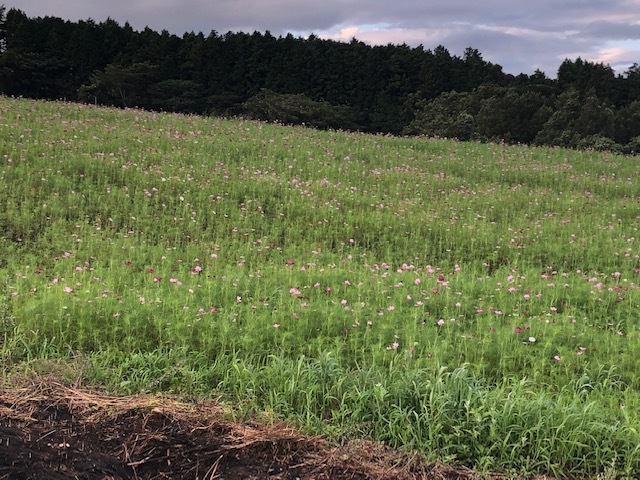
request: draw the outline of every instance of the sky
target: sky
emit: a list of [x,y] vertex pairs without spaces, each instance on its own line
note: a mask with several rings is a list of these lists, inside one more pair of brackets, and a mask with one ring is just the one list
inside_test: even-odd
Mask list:
[[538,69],[555,79],[560,63],[567,58],[574,60],[578,58],[610,65],[617,73],[622,74],[634,63],[640,63],[640,0],[325,0],[0,0],[8,8],[18,8],[30,17],[53,16],[73,21],[91,19],[99,22],[111,17],[122,25],[126,20],[136,31],[148,27],[157,31],[165,30],[177,35],[192,31],[207,34],[214,30],[221,34],[229,31],[258,32],[270,31],[275,36],[291,34],[306,37],[312,33],[322,38],[349,41],[354,37],[371,45],[394,43],[433,49],[439,45],[445,46],[452,54],[462,56],[466,47],[478,49],[485,60],[501,65],[504,72],[516,75],[522,73],[530,74]]

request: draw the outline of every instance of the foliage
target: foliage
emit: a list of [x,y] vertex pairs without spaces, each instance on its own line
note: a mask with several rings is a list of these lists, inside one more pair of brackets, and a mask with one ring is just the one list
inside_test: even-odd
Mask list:
[[331,128],[336,129],[340,128],[355,129],[354,115],[349,107],[335,107],[324,101],[316,102],[301,94],[278,94],[267,89],[263,89],[260,93],[248,100],[243,105],[244,112],[250,118],[278,123],[299,125],[300,124],[322,129]]
[[162,111],[230,116],[246,115],[257,118],[329,128],[389,134],[434,135],[452,138],[574,147],[590,144],[589,137],[598,136],[612,140],[620,151],[635,151],[629,142],[640,133],[636,109],[640,92],[639,67],[633,64],[624,75],[615,76],[611,67],[600,63],[566,59],[559,67],[557,80],[550,79],[542,71],[514,76],[503,73],[501,67],[485,60],[477,49],[469,47],[459,57],[440,44],[432,49],[402,45],[369,46],[355,39],[348,43],[324,40],[312,34],[309,38],[275,37],[269,32],[185,33],[182,37],[146,28],[140,32],[109,19],[99,23],[91,20],[72,22],[53,17],[31,18],[13,7],[0,17],[0,91],[6,95],[80,101],[125,107],[135,106]]

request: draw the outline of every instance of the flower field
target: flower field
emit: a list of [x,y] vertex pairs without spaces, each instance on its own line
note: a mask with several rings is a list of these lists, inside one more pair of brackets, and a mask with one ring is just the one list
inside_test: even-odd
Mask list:
[[197,398],[220,397],[238,416],[289,421],[307,431],[336,439],[362,437],[421,452],[427,459],[515,475],[548,474],[562,478],[634,478],[640,467],[640,159],[610,154],[320,131],[250,122],[0,98],[0,354],[5,384],[16,374],[45,374],[53,370],[71,382],[102,386],[119,394],[168,391]]

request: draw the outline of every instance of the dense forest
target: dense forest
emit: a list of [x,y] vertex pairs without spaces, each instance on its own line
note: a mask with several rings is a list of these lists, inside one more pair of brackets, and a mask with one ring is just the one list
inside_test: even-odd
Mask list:
[[307,39],[290,35],[275,37],[270,32],[238,33],[186,33],[181,36],[150,30],[136,31],[127,23],[120,25],[115,20],[70,22],[56,17],[30,18],[22,10],[0,8],[0,93],[5,95],[55,99],[207,115],[237,116],[324,128],[345,129],[397,135],[424,135],[473,140],[597,149],[634,153],[640,151],[640,65],[635,64],[620,76],[608,65],[578,59],[566,59],[560,66],[554,80],[541,73],[513,75],[504,73],[501,66],[485,61],[479,51],[469,47],[461,57],[451,54],[443,45],[431,49],[401,45],[371,46],[354,39],[349,43],[325,40],[311,34]]

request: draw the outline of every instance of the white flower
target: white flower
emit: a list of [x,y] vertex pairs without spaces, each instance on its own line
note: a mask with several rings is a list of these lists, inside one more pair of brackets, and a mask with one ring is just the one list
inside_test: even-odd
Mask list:
[[528,340],[530,343],[534,343],[536,342],[536,338],[531,336],[531,337],[528,338]]

